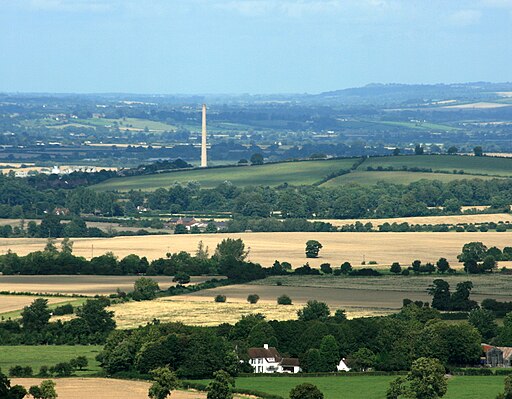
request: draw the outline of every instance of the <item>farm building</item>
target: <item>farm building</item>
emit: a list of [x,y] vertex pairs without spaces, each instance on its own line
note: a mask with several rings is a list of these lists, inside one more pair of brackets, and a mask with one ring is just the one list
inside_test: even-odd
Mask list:
[[250,348],[248,351],[249,359],[249,363],[254,369],[254,373],[297,373],[301,371],[300,367],[299,360],[295,358],[283,358],[279,353],[275,347],[270,347],[266,343],[263,348]]
[[485,354],[485,364],[490,367],[512,367],[512,347],[499,347],[483,344],[482,348]]

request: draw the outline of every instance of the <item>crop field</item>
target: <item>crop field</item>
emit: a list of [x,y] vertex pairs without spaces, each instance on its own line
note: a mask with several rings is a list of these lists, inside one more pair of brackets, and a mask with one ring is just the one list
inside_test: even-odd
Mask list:
[[98,190],[112,190],[127,191],[133,189],[138,189],[151,191],[161,187],[168,187],[175,183],[186,183],[190,181],[198,182],[204,188],[213,188],[224,182],[229,181],[238,186],[264,185],[275,186],[285,183],[296,185],[309,185],[319,181],[325,177],[342,169],[349,169],[357,160],[353,158],[319,161],[289,162],[263,165],[200,169],[172,172],[153,175],[118,178],[110,179],[92,187]]
[[431,168],[433,171],[440,170],[451,172],[454,170],[463,170],[467,174],[485,174],[497,176],[504,176],[508,177],[512,176],[512,159],[508,158],[486,157],[435,155],[413,156],[408,156],[386,157],[376,157],[367,159],[358,169],[360,171],[366,170],[369,166],[376,168],[379,166],[386,167],[392,166],[396,169],[400,169],[403,166],[425,168]]
[[[319,267],[320,263],[331,263],[334,267],[348,260],[354,266],[360,266],[363,259],[367,262],[374,261],[383,266],[397,261],[403,264],[409,264],[415,259],[434,262],[443,256],[452,263],[452,267],[461,267],[456,258],[464,244],[473,241],[481,241],[489,247],[494,246],[501,248],[510,245],[512,235],[508,232],[465,233],[447,232],[443,233],[423,232],[399,233],[381,233],[377,232],[363,233],[321,233],[299,232],[293,233],[275,232],[273,233],[251,233],[137,236],[105,238],[88,238],[74,239],[73,253],[90,259],[93,251],[95,256],[111,251],[120,258],[132,253],[152,259],[163,257],[168,252],[186,251],[192,253],[196,251],[199,241],[203,241],[212,253],[219,242],[226,238],[241,239],[250,250],[249,259],[268,267],[276,260],[289,262],[295,267],[301,266],[308,261],[311,266]],[[1,238],[0,246],[5,252],[9,249],[20,255],[43,249],[46,243],[46,239],[16,238]],[[319,240],[323,247],[317,259],[306,259],[305,254],[305,242],[311,239]]]
[[[56,384],[56,389],[59,399],[147,399],[150,383],[142,381],[99,378],[51,378]],[[206,394],[201,392],[185,391],[172,391],[172,399],[206,399]],[[33,385],[39,385],[43,379],[35,378],[13,378],[11,384],[19,384],[28,388]]]
[[[92,296],[97,295],[107,295],[115,292],[118,288],[123,291],[128,292],[133,290],[133,285],[138,276],[103,276],[81,275],[51,275],[46,276],[20,275],[8,276],[0,275],[0,291],[19,292],[23,293],[27,292],[43,294],[47,293],[72,295],[72,294]],[[166,289],[176,284],[172,280],[173,276],[155,276],[151,278],[158,282],[161,289]],[[213,277],[192,276],[191,283],[197,283],[205,281]],[[50,298],[50,303],[57,301],[65,301],[65,298]],[[0,313],[3,313],[3,302],[0,302]],[[15,296],[22,299],[31,297]]]
[[143,130],[147,127],[151,131],[159,132],[166,131],[172,131],[176,130],[176,126],[171,125],[161,122],[144,119],[134,118],[113,119],[103,118],[91,118],[87,119],[77,119],[76,122],[82,125],[95,126],[102,126],[106,127],[115,125],[116,123],[120,130],[130,130],[139,131]]
[[[236,388],[250,389],[277,395],[287,398],[291,389],[297,385],[308,382],[316,385],[324,394],[325,399],[338,399],[342,398],[353,399],[384,399],[390,382],[397,377],[391,376],[358,376],[302,377],[292,377],[284,376],[274,377],[270,376],[252,377],[240,377],[236,379]],[[448,384],[448,393],[442,398],[451,399],[494,399],[498,393],[504,390],[504,376],[456,376],[450,378]],[[206,384],[208,381],[200,381]]]
[[492,222],[496,223],[503,222],[512,222],[512,214],[506,213],[497,213],[495,214],[469,214],[459,215],[437,216],[426,216],[408,217],[390,218],[368,219],[322,219],[321,221],[330,223],[335,226],[351,225],[359,221],[364,224],[369,222],[373,224],[373,226],[379,226],[385,223],[397,223],[397,224],[406,222],[410,224],[433,224],[431,225],[440,224],[472,224],[487,223]]
[[102,346],[88,345],[75,345],[71,346],[65,345],[47,345],[29,346],[26,345],[22,346],[0,346],[0,367],[6,374],[10,367],[18,365],[32,367],[34,374],[38,373],[41,366],[52,366],[60,362],[66,362],[78,356],[85,356],[88,360],[88,366],[82,371],[75,372],[79,376],[85,376],[94,374],[101,370],[99,363],[95,358],[102,349]]
[[213,296],[205,298],[184,295],[180,296],[166,297],[151,301],[137,302],[129,302],[112,306],[108,309],[114,311],[116,323],[119,328],[133,328],[150,322],[156,318],[163,322],[181,322],[188,325],[205,326],[214,326],[224,323],[235,323],[244,315],[259,313],[265,314],[268,319],[285,320],[295,319],[297,310],[302,306],[294,305],[277,305],[274,298],[274,304],[261,302],[252,305],[243,300],[232,300],[228,298],[226,303],[216,303]]
[[486,180],[495,178],[497,177],[481,176],[475,176],[464,174],[462,175],[458,174],[417,172],[397,171],[388,172],[382,171],[368,171],[358,170],[358,171],[336,177],[322,184],[321,187],[335,187],[348,184],[353,183],[365,186],[375,185],[376,183],[381,181],[393,184],[403,184],[405,185],[422,180],[433,180],[440,181],[444,183],[450,182],[456,180],[465,180],[478,178]]
[[[33,296],[15,295],[0,295],[0,315],[2,315],[19,310],[33,302],[37,298]],[[49,304],[54,304],[65,303],[69,302],[69,299],[63,298],[51,297],[46,298]],[[0,288],[0,291],[4,291],[4,290]],[[0,276],[0,280],[1,278],[4,276]]]

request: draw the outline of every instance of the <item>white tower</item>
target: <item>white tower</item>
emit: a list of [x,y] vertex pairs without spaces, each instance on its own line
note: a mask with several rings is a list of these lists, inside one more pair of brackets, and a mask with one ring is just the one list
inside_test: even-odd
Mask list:
[[207,143],[206,139],[207,135],[206,124],[206,104],[202,104],[202,132],[201,153],[201,167],[207,167]]

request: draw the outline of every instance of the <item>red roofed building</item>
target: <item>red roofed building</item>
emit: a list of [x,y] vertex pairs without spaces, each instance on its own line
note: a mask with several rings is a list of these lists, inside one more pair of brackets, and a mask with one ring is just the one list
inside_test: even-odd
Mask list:
[[249,359],[249,363],[254,369],[254,373],[297,373],[301,371],[299,361],[299,359],[293,358],[283,358],[279,353],[275,347],[270,347],[266,343],[263,348],[250,348],[248,351]]
[[485,354],[485,365],[492,367],[512,367],[512,347],[498,347],[485,344],[482,344],[482,348]]

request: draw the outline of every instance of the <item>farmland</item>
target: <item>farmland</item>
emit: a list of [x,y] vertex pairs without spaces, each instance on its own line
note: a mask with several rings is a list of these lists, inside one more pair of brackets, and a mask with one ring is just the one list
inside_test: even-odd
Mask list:
[[357,160],[353,158],[319,161],[290,162],[250,166],[237,166],[222,168],[197,169],[184,171],[165,173],[154,175],[127,177],[110,179],[93,187],[98,190],[114,190],[125,191],[133,189],[154,190],[160,187],[170,187],[174,182],[185,183],[192,181],[197,182],[204,188],[213,188],[226,181],[242,186],[251,185],[264,185],[275,186],[285,183],[296,185],[309,185],[320,181],[325,177],[342,169],[349,169]]
[[[397,312],[402,306],[403,298],[430,302],[431,298],[427,293],[427,288],[438,275],[424,276],[392,276],[351,278],[342,276],[322,275],[324,276],[283,276],[271,277],[246,284],[233,285],[204,290],[189,294],[162,298],[149,302],[131,302],[112,306],[110,309],[114,311],[117,325],[121,328],[131,328],[151,322],[155,318],[165,322],[181,322],[188,325],[213,326],[227,322],[234,323],[244,315],[258,313],[264,314],[269,320],[287,320],[296,319],[297,310],[303,307],[308,300],[315,299],[328,304],[332,312],[338,309],[344,309],[349,318],[385,315]],[[475,284],[471,296],[474,300],[480,301],[486,298],[493,298],[499,300],[507,300],[508,294],[512,289],[512,282],[507,276],[496,274],[486,276],[476,275],[469,277],[464,275],[456,276],[446,275],[442,277],[454,288],[460,282],[470,280]],[[276,298],[284,294],[288,295],[293,301],[293,305],[277,305]],[[261,298],[256,305],[247,303],[248,294],[256,294]],[[227,299],[226,303],[216,303],[213,298],[217,295],[224,295]]]
[[231,300],[229,297],[226,303],[215,303],[213,296],[206,298],[186,296],[166,297],[148,302],[130,302],[111,306],[109,310],[114,311],[116,323],[119,328],[135,328],[157,319],[163,322],[181,322],[187,325],[206,326],[216,326],[223,323],[235,323],[244,315],[259,313],[264,314],[268,319],[285,320],[295,319],[297,310],[302,306],[294,305],[288,306],[276,304],[275,297],[273,303],[267,303],[263,302],[252,305],[245,301],[247,294],[243,300]]
[[[141,189],[150,191],[162,187],[168,187],[174,183],[198,182],[203,188],[212,188],[227,180],[238,186],[266,185],[275,186],[285,183],[292,185],[309,185],[320,182],[337,172],[350,169],[357,159],[352,157],[332,160],[289,162],[242,167],[238,166],[219,168],[197,169],[152,175],[114,178],[94,186],[97,190],[106,191],[113,190],[124,191]],[[512,177],[512,159],[506,158],[438,155],[406,156],[369,157],[354,172],[333,178],[322,185],[326,187],[332,187],[342,184],[356,183],[364,185],[374,184],[380,181],[387,181],[391,183],[406,184],[423,179],[438,180],[445,182],[462,179],[500,177]],[[442,171],[446,173],[437,173],[402,171],[402,167],[413,168],[429,168],[433,171]],[[375,169],[393,167],[396,171],[367,171],[368,166]],[[453,174],[454,170],[463,170],[465,174]]]
[[[266,376],[262,377],[241,377],[236,379],[237,388],[250,389],[287,397],[291,389],[296,385],[307,382],[316,385],[324,394],[326,399],[339,399],[340,397],[354,399],[384,399],[390,381],[397,377],[389,376],[340,376],[318,377],[277,377]],[[450,399],[494,399],[499,392],[503,391],[504,376],[456,376],[449,379],[447,395],[443,398]]]
[[357,170],[364,170],[368,167],[376,168],[380,166],[384,168],[392,166],[399,171],[403,166],[422,168],[430,168],[434,171],[439,170],[449,172],[453,172],[453,170],[463,170],[465,174],[473,174],[477,175],[486,174],[492,176],[504,176],[508,177],[512,176],[512,159],[508,158],[486,157],[460,156],[436,155],[429,155],[425,156],[409,156],[387,157],[376,157],[367,159]]
[[[326,262],[336,266],[347,260],[355,266],[360,265],[363,260],[376,262],[380,265],[389,265],[396,260],[402,264],[409,264],[415,259],[434,262],[443,256],[451,262],[453,267],[459,267],[456,258],[464,244],[473,241],[483,241],[488,247],[495,246],[501,248],[510,245],[510,234],[493,232],[479,233],[463,233],[449,232],[443,233],[423,232],[401,233],[381,233],[377,232],[365,233],[308,233],[304,232],[288,233],[251,233],[136,236],[92,239],[88,238],[74,239],[73,252],[78,255],[90,258],[93,252],[95,256],[111,251],[120,258],[132,253],[152,259],[163,257],[166,253],[183,251],[194,253],[200,240],[213,252],[217,244],[226,238],[241,238],[250,250],[249,259],[268,267],[276,260],[291,262],[294,267],[301,266],[307,261],[314,267]],[[10,249],[20,255],[43,249],[46,243],[46,239],[18,238],[0,239],[0,246],[6,251]],[[307,259],[304,254],[305,242],[314,238],[323,244],[319,259]]]
[[[88,399],[92,398],[97,399],[147,399],[150,383],[142,381],[112,379],[100,378],[58,378],[53,380],[56,384],[56,389],[59,399]],[[205,399],[207,395],[201,392],[187,391],[172,391],[172,399]],[[40,384],[42,380],[35,378],[16,378],[11,381],[15,384],[20,384],[28,388],[33,385]]]
[[491,179],[496,177],[482,176],[474,176],[457,174],[439,173],[396,171],[391,172],[367,171],[358,170],[354,172],[333,178],[322,184],[321,187],[336,187],[340,185],[351,184],[351,183],[358,184],[365,186],[375,185],[376,183],[381,181],[393,184],[408,184],[419,181],[423,179],[430,180],[436,180],[445,183],[457,180],[469,179],[477,177],[481,179]]
[[[72,294],[92,296],[95,295],[106,295],[115,293],[118,288],[123,291],[128,292],[133,290],[133,285],[138,276],[91,276],[87,275],[69,276],[62,275],[58,276],[4,276],[0,275],[0,291],[21,292],[61,294],[72,295]],[[168,277],[154,276],[153,279],[159,283],[161,289],[166,289],[176,284],[172,282],[172,277]],[[198,283],[206,280],[211,277],[200,277],[194,276],[190,278],[192,283]],[[18,302],[22,303],[24,298],[26,298],[27,304],[31,302],[29,297],[18,296],[14,297],[9,296],[13,301],[17,301],[14,298],[20,298]],[[3,306],[5,301],[0,302],[0,313],[15,309],[10,309],[5,310]],[[67,300],[63,298],[50,298],[50,303]],[[14,308],[19,308],[17,304],[10,307],[17,306]]]
[[98,353],[102,350],[102,346],[88,345],[75,345],[71,346],[63,345],[44,345],[40,346],[0,346],[0,367],[4,372],[8,371],[10,367],[18,365],[23,366],[30,366],[36,374],[42,366],[52,366],[60,362],[66,362],[78,356],[85,356],[88,360],[88,365],[86,369],[75,372],[80,376],[86,376],[94,374],[101,370],[99,362],[95,359]]
[[[16,311],[28,305],[35,299],[33,296],[15,295],[0,295],[0,315],[11,312]],[[67,302],[69,302],[69,300],[65,298],[60,298],[50,297],[45,299],[47,299],[49,304],[57,304]],[[1,288],[0,288],[0,291],[7,291]],[[1,278],[4,276],[0,276],[0,280]]]
[[421,216],[411,217],[389,218],[367,219],[324,219],[320,221],[330,223],[334,226],[341,226],[353,224],[357,222],[366,223],[372,223],[375,227],[387,223],[391,224],[396,223],[423,224],[458,224],[471,223],[475,224],[484,223],[512,222],[512,214],[506,213],[497,213],[495,214],[471,214],[457,215],[435,216]]

